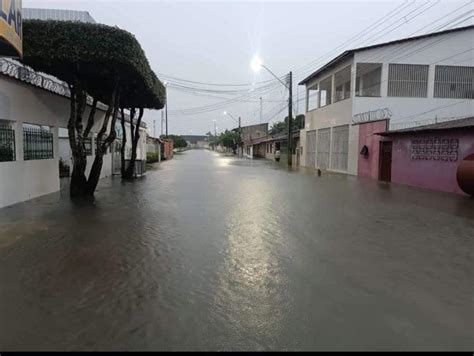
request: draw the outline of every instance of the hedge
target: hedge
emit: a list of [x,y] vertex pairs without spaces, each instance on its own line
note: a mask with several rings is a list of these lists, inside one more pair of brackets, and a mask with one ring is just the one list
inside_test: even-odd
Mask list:
[[154,109],[161,109],[165,102],[165,88],[152,70],[141,46],[132,34],[124,30],[106,25],[66,21],[24,20],[23,25],[23,39],[24,55],[23,62],[38,71],[50,74],[68,83],[73,83],[75,79],[79,79],[87,83],[87,92],[92,96],[102,101],[108,100],[117,76],[120,78],[121,98],[121,106],[126,107],[140,107]]

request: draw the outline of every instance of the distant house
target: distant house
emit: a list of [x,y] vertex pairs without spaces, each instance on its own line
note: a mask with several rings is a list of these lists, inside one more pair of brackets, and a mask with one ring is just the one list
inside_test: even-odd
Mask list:
[[253,151],[258,149],[260,143],[268,137],[268,123],[259,124],[246,126],[241,127],[240,131],[241,133],[243,156],[250,158],[257,156]]
[[201,148],[199,149],[209,148],[209,137],[205,135],[184,135],[180,136],[187,142],[189,148]]

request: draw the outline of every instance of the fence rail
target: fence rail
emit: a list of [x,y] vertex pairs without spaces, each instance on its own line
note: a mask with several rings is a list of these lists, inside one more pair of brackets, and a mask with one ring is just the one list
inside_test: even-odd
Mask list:
[[41,129],[23,127],[23,134],[24,160],[30,160],[49,159],[53,158],[53,135],[51,132]]
[[0,162],[15,161],[16,157],[15,156],[15,130],[7,126],[0,125]]

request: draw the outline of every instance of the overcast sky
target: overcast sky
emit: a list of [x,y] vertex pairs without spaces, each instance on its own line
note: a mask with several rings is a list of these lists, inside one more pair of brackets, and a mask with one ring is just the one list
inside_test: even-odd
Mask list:
[[[466,12],[473,10],[473,1],[408,0],[394,1],[282,1],[278,2],[262,1],[168,1],[150,0],[146,1],[86,0],[23,0],[23,7],[68,9],[88,11],[97,22],[117,26],[133,33],[142,45],[153,68],[161,80],[165,80],[160,74],[197,82],[220,84],[258,84],[234,87],[214,86],[186,83],[187,87],[199,87],[200,91],[190,88],[177,88],[171,79],[168,92],[169,134],[204,134],[213,129],[215,119],[219,131],[237,126],[230,117],[223,114],[224,109],[235,117],[242,116],[242,125],[258,123],[260,119],[260,96],[263,109],[262,121],[271,123],[283,119],[286,114],[284,107],[287,94],[284,87],[278,84],[262,89],[258,82],[271,80],[272,76],[263,70],[256,74],[250,69],[250,61],[257,53],[275,74],[282,76],[293,70],[296,83],[311,72],[346,49],[429,32]],[[149,111],[145,116],[152,135],[154,119],[156,121],[156,136],[161,133],[161,111]],[[304,88],[295,86],[295,106],[299,112],[304,112]],[[236,94],[205,92],[209,90],[239,90]],[[359,38],[353,37],[368,27],[370,28]],[[472,19],[459,25],[464,26],[473,23]],[[377,24],[390,10],[391,14]],[[254,92],[248,92],[253,86]]]

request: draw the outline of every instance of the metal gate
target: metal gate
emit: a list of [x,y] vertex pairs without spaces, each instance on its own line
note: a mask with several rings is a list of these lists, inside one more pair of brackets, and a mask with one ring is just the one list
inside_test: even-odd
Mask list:
[[306,166],[312,168],[316,167],[316,132],[315,130],[313,131],[308,131],[306,134]]
[[330,149],[331,133],[330,128],[322,129],[318,130],[317,141],[317,163],[319,168],[323,169],[327,169],[329,166]]
[[348,165],[348,157],[349,135],[349,125],[342,125],[344,126],[333,127],[332,144],[331,165],[331,169],[341,171],[347,171]]

